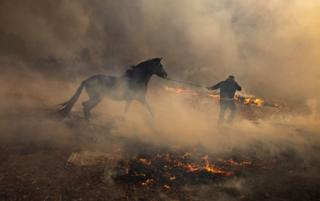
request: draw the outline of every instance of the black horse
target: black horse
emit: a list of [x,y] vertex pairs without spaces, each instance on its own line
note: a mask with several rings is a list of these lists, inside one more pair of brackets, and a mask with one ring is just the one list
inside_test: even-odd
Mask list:
[[147,89],[148,83],[152,75],[157,75],[163,78],[167,78],[167,74],[164,69],[161,63],[162,58],[155,58],[142,62],[135,66],[133,66],[124,73],[124,75],[119,77],[102,75],[96,75],[89,78],[83,81],[80,86],[70,100],[62,104],[61,105],[61,109],[59,111],[62,115],[67,116],[75,103],[78,99],[84,87],[90,99],[84,102],[83,103],[83,111],[86,119],[90,119],[90,112],[102,99],[105,96],[115,100],[126,100],[125,112],[127,112],[131,101],[136,100],[143,104],[149,111],[152,114],[150,107],[146,101],[145,96]]

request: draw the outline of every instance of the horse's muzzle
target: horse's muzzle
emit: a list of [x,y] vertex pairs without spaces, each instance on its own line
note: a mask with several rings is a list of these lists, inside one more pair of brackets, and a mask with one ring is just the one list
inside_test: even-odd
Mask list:
[[159,75],[159,76],[163,78],[167,78],[168,76],[168,75],[163,69]]
[[164,72],[162,77],[165,78],[169,77],[167,76],[169,75],[165,72]]

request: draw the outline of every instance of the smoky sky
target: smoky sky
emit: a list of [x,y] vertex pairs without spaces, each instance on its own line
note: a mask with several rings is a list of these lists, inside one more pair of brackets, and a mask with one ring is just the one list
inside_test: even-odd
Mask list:
[[46,0],[0,0],[0,61],[3,67],[35,73],[39,73],[44,77],[55,79],[64,79],[68,76],[77,77],[89,76],[96,73],[119,74],[128,66],[152,57],[164,57],[164,64],[171,77],[209,86],[233,73],[246,92],[258,96],[296,103],[305,104],[312,99],[319,101],[318,88],[320,84],[320,13],[320,2],[316,0],[303,1],[273,0],[269,1],[247,0],[240,1],[232,0],[181,0],[177,1],[165,0],[61,0],[52,1]]

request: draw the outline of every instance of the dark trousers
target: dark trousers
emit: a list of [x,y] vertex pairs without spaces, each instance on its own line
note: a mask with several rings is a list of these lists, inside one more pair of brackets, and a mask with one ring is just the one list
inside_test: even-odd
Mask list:
[[228,118],[228,122],[232,122],[235,116],[236,112],[236,106],[234,102],[234,100],[230,99],[220,99],[220,107],[219,122],[224,121],[224,118],[226,110],[228,109],[230,110],[230,114]]

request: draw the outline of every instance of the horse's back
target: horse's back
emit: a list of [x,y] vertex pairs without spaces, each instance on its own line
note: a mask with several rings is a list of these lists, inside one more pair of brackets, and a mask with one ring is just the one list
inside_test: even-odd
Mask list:
[[142,97],[145,95],[146,89],[145,91],[145,86],[140,84],[137,82],[132,82],[131,78],[125,75],[121,76],[112,76],[99,74],[90,77],[86,80],[84,81],[85,83],[86,89],[88,93],[99,94],[104,96],[108,96],[110,98],[116,100],[130,100],[135,99],[138,97]]
[[106,75],[98,74],[99,75],[94,75],[90,77],[86,80],[85,81],[87,84],[92,85],[100,85],[109,86],[109,85],[111,86],[116,84],[120,77]]
[[123,99],[126,95],[128,92],[127,82],[125,77],[120,77],[105,75],[95,75],[88,78],[88,79],[84,81],[85,83],[86,89],[88,93],[99,94],[102,96],[108,96],[113,99]]

